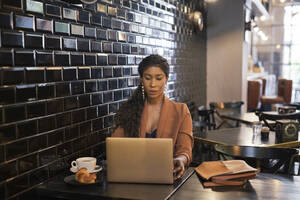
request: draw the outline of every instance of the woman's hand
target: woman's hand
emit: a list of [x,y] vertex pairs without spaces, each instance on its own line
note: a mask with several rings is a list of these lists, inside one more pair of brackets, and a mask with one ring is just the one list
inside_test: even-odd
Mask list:
[[183,174],[185,170],[185,165],[187,161],[186,157],[182,155],[180,155],[173,159],[174,167],[174,172],[173,170],[175,180],[182,177]]

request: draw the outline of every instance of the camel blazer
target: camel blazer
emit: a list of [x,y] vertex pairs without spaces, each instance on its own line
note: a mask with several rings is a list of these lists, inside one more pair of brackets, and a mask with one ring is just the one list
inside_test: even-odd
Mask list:
[[[160,116],[157,129],[157,133],[156,138],[172,138],[173,140],[174,153],[174,157],[181,155],[187,156],[187,166],[191,162],[192,156],[193,141],[192,130],[192,121],[190,113],[186,104],[182,103],[178,103],[170,100],[164,95],[164,101],[162,105]],[[146,125],[147,121],[148,105],[146,101],[144,108],[141,118],[141,124],[139,130],[139,137],[144,138],[146,135]],[[124,137],[124,131],[122,127],[117,127],[113,133],[111,137]]]

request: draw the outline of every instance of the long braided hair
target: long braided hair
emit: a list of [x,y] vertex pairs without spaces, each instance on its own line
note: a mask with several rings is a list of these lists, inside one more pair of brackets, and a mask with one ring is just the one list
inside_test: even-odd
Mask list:
[[[124,130],[124,135],[127,137],[139,137],[139,129],[140,125],[141,117],[143,111],[145,99],[143,99],[142,82],[140,84],[129,99],[129,100],[122,104],[116,115],[115,120],[115,127],[122,127]],[[168,79],[169,73],[169,65],[166,59],[161,56],[157,55],[150,55],[142,60],[139,64],[138,69],[139,74],[142,79],[144,71],[150,67],[159,67],[165,74]],[[146,99],[147,94],[143,94]]]

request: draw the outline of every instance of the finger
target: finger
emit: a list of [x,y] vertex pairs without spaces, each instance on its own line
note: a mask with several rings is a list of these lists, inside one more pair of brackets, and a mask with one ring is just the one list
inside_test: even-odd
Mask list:
[[176,177],[176,179],[177,179],[181,178],[184,173],[184,168],[182,168],[182,169],[178,174]]

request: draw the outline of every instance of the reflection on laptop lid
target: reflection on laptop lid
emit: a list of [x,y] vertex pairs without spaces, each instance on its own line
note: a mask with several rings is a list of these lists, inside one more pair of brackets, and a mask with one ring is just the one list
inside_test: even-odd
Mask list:
[[110,137],[106,138],[107,180],[110,182],[144,183],[148,183],[173,184],[173,141],[169,138],[123,138]]

